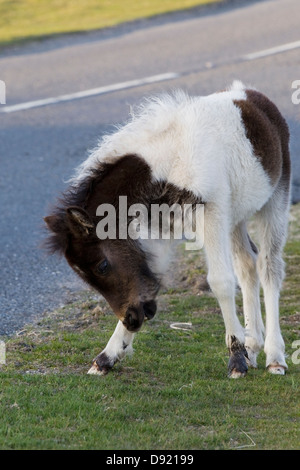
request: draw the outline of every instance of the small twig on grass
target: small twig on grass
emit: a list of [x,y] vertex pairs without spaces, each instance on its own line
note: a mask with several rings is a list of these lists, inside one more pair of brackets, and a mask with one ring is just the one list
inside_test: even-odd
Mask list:
[[189,323],[176,322],[178,323],[172,323],[170,324],[170,328],[177,330],[190,331],[192,328],[192,323],[188,322]]
[[192,381],[190,384],[186,385],[182,385],[179,389],[180,392],[183,388],[192,388],[194,384]]
[[256,444],[253,440],[245,431],[241,430],[242,433],[246,435],[246,438],[247,436],[249,440],[250,438],[251,444],[248,444],[240,446],[234,447],[234,449],[241,449],[243,448],[256,446]]

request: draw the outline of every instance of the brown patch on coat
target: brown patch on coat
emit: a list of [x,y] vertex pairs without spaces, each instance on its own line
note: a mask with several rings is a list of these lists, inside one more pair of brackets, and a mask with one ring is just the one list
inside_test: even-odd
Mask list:
[[270,179],[273,186],[276,186],[280,179],[284,181],[288,182],[290,178],[289,136],[289,130],[286,122],[276,106],[266,97],[262,94],[254,90],[246,90],[247,100],[234,100],[235,105],[240,108],[242,118],[245,128],[247,137],[250,141],[253,147],[254,153],[259,160]]

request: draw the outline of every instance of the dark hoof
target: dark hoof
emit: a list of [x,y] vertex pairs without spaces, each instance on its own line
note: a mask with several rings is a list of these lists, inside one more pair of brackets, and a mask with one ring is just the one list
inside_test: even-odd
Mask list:
[[93,375],[105,375],[110,371],[113,366],[110,362],[106,354],[99,354],[101,355],[97,356],[93,362],[92,367],[89,369],[88,374]]
[[230,349],[230,356],[228,366],[228,377],[233,378],[237,378],[244,377],[248,370],[247,362],[248,356],[247,352],[243,344],[242,344],[234,337],[232,337],[232,341]]

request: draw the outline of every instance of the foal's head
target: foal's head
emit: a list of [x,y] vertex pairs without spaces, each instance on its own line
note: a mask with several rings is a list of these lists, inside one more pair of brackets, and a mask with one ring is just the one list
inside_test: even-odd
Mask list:
[[63,195],[60,206],[55,209],[52,214],[45,218],[46,225],[53,235],[49,238],[50,249],[64,254],[69,264],[80,277],[103,295],[119,318],[129,331],[137,331],[141,326],[145,318],[150,319],[154,316],[156,309],[155,298],[160,286],[159,278],[152,271],[150,267],[151,262],[150,255],[145,253],[137,240],[128,239],[99,239],[96,233],[96,226],[100,219],[96,215],[96,210],[99,205],[105,203],[115,204],[119,195],[127,195],[129,205],[132,201],[133,195],[146,189],[149,178],[149,173],[147,169],[141,168],[140,159],[133,157],[124,157],[117,165],[109,165],[99,173],[95,172],[83,181],[79,186],[73,187]]

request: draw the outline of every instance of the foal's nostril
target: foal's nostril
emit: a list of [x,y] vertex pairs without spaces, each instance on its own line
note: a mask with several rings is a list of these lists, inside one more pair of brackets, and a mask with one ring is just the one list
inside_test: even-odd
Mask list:
[[156,312],[156,303],[153,299],[151,301],[140,303],[138,307],[134,306],[129,307],[126,312],[125,318],[123,322],[124,326],[130,331],[138,331],[142,325],[145,318],[149,320],[153,318]]
[[156,312],[157,308],[156,302],[153,300],[146,302],[143,305],[143,310],[146,317],[149,320],[153,318]]
[[144,314],[143,310],[138,308],[132,307],[131,307],[127,309],[127,310],[125,318],[123,322],[124,326],[130,331],[137,331],[141,326],[143,322],[144,318]]

